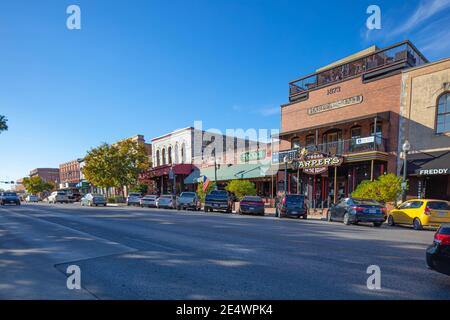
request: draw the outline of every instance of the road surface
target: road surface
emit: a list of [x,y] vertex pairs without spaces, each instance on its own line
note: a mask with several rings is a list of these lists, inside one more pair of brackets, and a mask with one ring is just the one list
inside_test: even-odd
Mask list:
[[[120,207],[90,208],[77,205],[24,204],[20,207],[8,206],[0,207],[0,299],[450,299],[450,277],[428,270],[425,261],[425,249],[432,241],[434,233],[430,231],[416,231],[403,227],[388,227],[376,228],[366,225],[348,226],[316,220],[283,219],[212,213]],[[81,290],[68,290],[66,270],[69,265],[77,265],[81,271]],[[371,265],[378,265],[381,271],[381,290],[367,289],[367,268]]]

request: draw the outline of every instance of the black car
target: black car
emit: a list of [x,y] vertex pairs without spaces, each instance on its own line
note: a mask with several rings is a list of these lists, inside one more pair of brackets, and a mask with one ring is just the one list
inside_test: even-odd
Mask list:
[[261,197],[255,196],[244,196],[240,202],[239,210],[239,214],[253,214],[264,215],[265,213],[265,208],[264,203]]
[[282,217],[293,217],[307,219],[308,210],[306,205],[305,196],[303,195],[296,195],[292,194],[292,195],[288,194],[283,196],[276,206],[276,215]]
[[386,220],[387,214],[387,210],[384,205],[375,200],[369,199],[349,198],[345,198],[334,204],[328,209],[327,218],[328,222],[335,221],[342,221],[345,225],[356,224],[359,222],[367,222],[372,223],[376,227],[380,227]]
[[2,192],[4,193],[0,193],[0,205],[12,204],[19,205],[21,204],[20,199],[17,194],[18,193],[12,192]]
[[433,245],[429,247],[426,251],[426,258],[427,264],[429,268],[436,271],[450,276],[450,225],[442,225],[438,230],[435,235]]
[[228,192],[224,190],[213,190],[205,197],[204,212],[211,212],[215,210],[220,211],[224,211],[227,213],[231,213],[233,204],[233,196]]

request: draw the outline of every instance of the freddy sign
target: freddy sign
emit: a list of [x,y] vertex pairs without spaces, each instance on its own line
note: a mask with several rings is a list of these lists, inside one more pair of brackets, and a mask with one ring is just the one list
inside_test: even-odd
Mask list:
[[294,166],[299,169],[303,169],[304,173],[313,175],[320,174],[324,172],[331,166],[337,166],[341,165],[343,161],[343,157],[333,156],[328,157],[320,153],[315,153],[313,154],[309,154],[305,156],[304,160],[296,161],[294,162]]

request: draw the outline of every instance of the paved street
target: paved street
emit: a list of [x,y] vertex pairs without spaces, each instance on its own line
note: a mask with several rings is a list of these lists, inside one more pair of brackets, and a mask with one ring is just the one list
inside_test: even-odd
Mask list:
[[[315,220],[281,220],[271,217],[258,217],[149,209],[119,207],[89,208],[72,205],[25,204],[20,207],[9,206],[0,208],[0,299],[43,299],[446,299],[450,299],[450,278],[428,270],[425,265],[424,250],[432,241],[433,231],[416,232],[408,228],[391,228],[385,225],[380,229],[365,225],[351,226]],[[74,264],[81,268],[81,290],[67,290],[65,268]],[[365,271],[369,265],[378,265],[381,269],[381,290],[373,291],[367,289],[366,282],[368,275]]]

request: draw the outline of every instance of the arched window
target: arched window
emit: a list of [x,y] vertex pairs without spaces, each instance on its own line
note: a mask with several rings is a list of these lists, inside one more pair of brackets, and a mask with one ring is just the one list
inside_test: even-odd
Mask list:
[[165,165],[166,163],[166,151],[164,147],[162,150],[162,165]]
[[177,142],[174,149],[174,160],[175,164],[178,164],[179,162],[179,147]]
[[314,148],[316,144],[315,140],[315,136],[314,134],[311,134],[307,135],[305,140],[306,144],[306,148],[309,149],[314,149]]
[[156,165],[159,166],[161,165],[160,158],[160,150],[157,150],[156,155]]
[[450,92],[449,92],[440,96],[438,100],[438,104],[436,122],[436,133],[442,133],[449,132],[450,130]]
[[172,148],[170,145],[168,148],[168,164],[172,164]]
[[296,137],[292,139],[291,142],[291,149],[299,149],[300,147],[300,138]]
[[186,155],[185,144],[183,141],[181,148],[181,163],[185,163],[186,161]]

